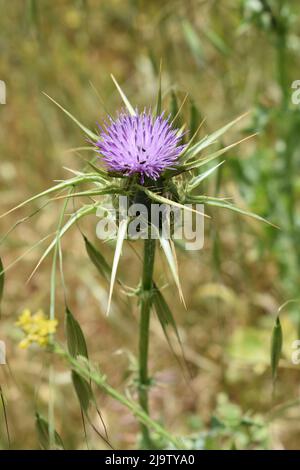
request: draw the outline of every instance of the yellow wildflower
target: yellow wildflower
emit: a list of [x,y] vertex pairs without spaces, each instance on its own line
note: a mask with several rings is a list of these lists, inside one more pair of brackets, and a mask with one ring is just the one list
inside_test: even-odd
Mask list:
[[50,335],[55,333],[58,324],[57,320],[51,320],[46,317],[44,313],[40,310],[33,315],[31,313],[29,309],[25,309],[19,317],[18,321],[16,323],[26,335],[24,339],[19,343],[19,347],[23,349],[28,348],[31,344],[35,343],[42,347],[46,347],[49,343]]

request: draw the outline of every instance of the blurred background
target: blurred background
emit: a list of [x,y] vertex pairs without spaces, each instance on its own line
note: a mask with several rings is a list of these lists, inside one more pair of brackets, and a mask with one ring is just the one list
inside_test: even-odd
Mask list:
[[[1,17],[0,58],[0,79],[6,83],[6,105],[0,105],[0,162],[1,214],[34,194],[71,175],[67,168],[81,170],[86,154],[71,149],[87,145],[83,133],[41,93],[46,92],[92,130],[109,112],[113,113],[122,106],[109,74],[114,74],[133,104],[143,107],[155,104],[160,59],[163,63],[164,104],[168,108],[188,95],[184,112],[188,124],[206,119],[201,131],[202,136],[222,126],[240,114],[251,111],[242,124],[224,137],[222,144],[228,144],[253,132],[259,132],[256,137],[229,152],[221,171],[200,187],[203,194],[233,198],[236,204],[259,214],[281,228],[277,229],[224,210],[207,210],[212,219],[207,223],[204,249],[199,252],[179,252],[179,267],[188,310],[180,304],[171,279],[164,292],[176,319],[191,377],[187,383],[154,315],[151,324],[150,371],[155,380],[150,395],[151,414],[178,436],[196,436],[206,448],[287,449],[300,448],[300,366],[291,364],[292,341],[300,337],[300,307],[297,302],[289,304],[281,313],[284,343],[275,395],[272,391],[270,364],[270,337],[279,306],[288,300],[299,298],[300,229],[299,206],[300,184],[300,104],[292,103],[292,83],[299,78],[300,30],[298,0],[114,0],[10,1],[0,0]],[[34,422],[35,410],[46,416],[49,396],[46,355],[39,351],[23,351],[18,348],[18,335],[14,322],[24,309],[49,311],[51,257],[42,264],[30,282],[26,282],[48,241],[32,250],[7,272],[0,321],[0,340],[6,340],[8,366],[0,366],[0,381],[13,448],[39,448]],[[109,382],[124,393],[134,393],[137,350],[138,313],[135,299],[127,299],[119,288],[115,288],[111,317],[105,318],[108,286],[89,262],[79,230],[74,228],[63,239],[64,267],[69,303],[86,336],[91,359],[100,365]],[[6,267],[57,227],[61,203],[52,203],[39,212],[44,201],[40,201],[0,219],[1,258]],[[71,384],[69,371],[59,361],[55,367],[56,394],[55,398],[56,426],[68,449],[86,448],[79,405]],[[138,427],[135,418],[117,402],[98,392],[98,404],[108,428],[110,439],[115,448],[132,449],[136,446]],[[127,245],[119,266],[120,276],[128,285],[135,287],[139,277],[139,268],[133,248]],[[81,228],[108,259],[112,260],[113,250],[95,237],[95,220],[80,222]],[[63,340],[64,299],[62,289],[58,288],[56,314],[60,322],[59,337]],[[8,448],[4,414],[0,408],[0,448]],[[106,448],[98,435],[88,428],[89,444],[95,448]],[[159,253],[156,269],[156,278],[164,281],[167,269]],[[29,216],[27,220],[2,240],[8,230],[21,219]],[[182,354],[172,337],[175,354]]]

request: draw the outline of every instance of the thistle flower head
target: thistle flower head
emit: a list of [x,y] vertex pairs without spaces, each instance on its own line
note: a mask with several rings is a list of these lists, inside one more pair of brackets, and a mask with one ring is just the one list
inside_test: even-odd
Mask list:
[[185,146],[180,144],[181,136],[177,129],[173,129],[168,118],[165,118],[163,114],[154,118],[149,111],[130,115],[123,112],[119,114],[116,120],[110,119],[106,126],[101,130],[100,139],[96,142],[96,146],[99,152],[102,156],[109,170],[120,172],[129,176],[135,174],[140,174],[142,183],[145,177],[156,180],[165,169],[171,168],[175,165],[179,155]]

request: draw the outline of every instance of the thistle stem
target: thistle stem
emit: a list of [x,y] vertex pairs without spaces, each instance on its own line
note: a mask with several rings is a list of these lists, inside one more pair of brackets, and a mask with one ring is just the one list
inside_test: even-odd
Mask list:
[[[149,335],[151,303],[152,304],[153,273],[155,254],[155,239],[151,239],[149,232],[148,237],[144,242],[144,254],[141,295],[140,318],[139,351],[139,402],[142,409],[149,415],[148,396],[148,389],[149,385],[148,368]],[[143,442],[142,443],[144,448],[151,448],[152,445],[148,427],[141,423],[141,429]]]

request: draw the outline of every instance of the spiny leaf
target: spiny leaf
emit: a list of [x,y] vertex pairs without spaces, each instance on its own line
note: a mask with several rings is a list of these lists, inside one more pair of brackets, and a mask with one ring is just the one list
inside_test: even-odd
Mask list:
[[75,186],[81,183],[94,181],[99,183],[99,176],[94,174],[86,174],[83,176],[79,176],[63,181],[56,185],[40,193],[35,195],[16,206],[11,209],[5,213],[0,215],[0,218],[4,217],[14,211],[24,206],[29,203],[54,192],[65,189],[69,187]]
[[136,114],[136,113],[133,107],[130,103],[128,99],[118,83],[114,76],[111,73],[111,77],[122,99],[127,109],[132,116],[135,116]]
[[209,216],[208,215],[204,213],[200,213],[200,212],[194,209],[167,198],[153,192],[143,186],[139,185],[137,185],[138,187],[148,195],[150,199],[154,200],[163,204],[167,204],[181,209],[196,213],[209,218]]
[[86,413],[87,413],[91,400],[93,400],[93,393],[90,384],[73,370],[72,371],[72,382],[77,396],[81,407],[85,414]]
[[122,250],[123,243],[126,235],[127,229],[128,221],[129,220],[125,219],[120,222],[120,223],[117,236],[117,240],[116,245],[113,262],[111,274],[111,279],[110,284],[109,295],[108,304],[107,308],[106,315],[108,315],[110,310],[113,289],[116,277],[117,269],[121,254]]
[[195,101],[191,101],[190,106],[190,116],[189,135],[192,136],[193,136],[197,130],[200,117],[199,112],[194,102]]
[[[40,445],[41,445],[42,449],[47,450],[49,450],[49,445],[50,441],[49,436],[49,426],[47,421],[38,413],[36,413],[36,428]],[[59,434],[58,434],[56,430],[54,433],[54,437],[55,443],[58,447],[64,449],[63,441],[62,440]]]
[[274,383],[278,375],[277,374],[278,366],[282,350],[283,337],[281,324],[280,322],[279,315],[276,319],[275,324],[273,328],[271,342],[271,365],[272,377]]
[[174,255],[175,254],[171,246],[170,241],[162,237],[160,237],[160,242],[170,268],[173,277],[179,293],[179,297],[185,306],[185,303],[181,286],[178,272],[178,268],[176,259]]
[[82,356],[88,358],[88,352],[86,342],[81,328],[78,322],[74,317],[68,307],[66,307],[65,318],[65,331],[67,339],[67,343],[69,352],[73,357]]
[[0,272],[1,275],[6,273],[8,271],[14,266],[22,259],[28,255],[32,250],[40,245],[48,238],[53,234],[49,234],[41,239],[24,252],[18,257],[15,259],[1,271]]
[[186,159],[190,159],[194,157],[200,152],[206,148],[210,145],[214,143],[225,133],[238,122],[247,115],[250,114],[247,112],[240,116],[235,119],[216,131],[209,135],[205,137],[191,147],[186,151],[185,156]]
[[219,157],[225,153],[232,148],[233,148],[250,139],[257,135],[258,134],[253,134],[251,135],[246,137],[215,152],[203,158],[200,158],[192,162],[186,163],[183,166],[180,172],[185,171],[191,171],[195,169],[199,168],[204,165]]
[[94,190],[89,190],[70,194],[66,195],[58,196],[54,198],[51,199],[51,201],[55,201],[68,198],[85,197],[92,197],[102,195],[109,195],[124,194],[124,190],[119,187],[113,187],[112,186],[103,189],[101,188]]
[[87,161],[87,164],[97,173],[106,181],[108,181],[108,173],[96,165],[92,162],[91,161]]
[[173,122],[178,113],[178,107],[177,98],[175,93],[173,89],[171,92],[170,113],[171,115]]
[[102,275],[107,281],[111,273],[111,269],[109,265],[103,256],[87,238],[83,235],[85,244],[86,250],[90,259],[101,275]]
[[[94,205],[91,205],[85,206],[81,208],[71,216],[67,223],[63,226],[59,232],[59,240],[64,235],[71,226],[75,224],[77,220],[86,215],[88,215],[96,211],[96,205],[92,204]],[[54,239],[42,255],[34,269],[30,275],[27,282],[31,279],[43,261],[51,251],[54,247],[57,241],[57,234]]]
[[44,92],[42,93],[49,99],[57,106],[69,117],[88,135],[91,139],[97,141],[99,138],[99,136],[93,132],[81,123],[68,111],[51,97],[47,94]]
[[276,226],[267,220],[260,216],[256,214],[240,208],[230,203],[220,199],[207,196],[196,196],[187,199],[187,202],[196,203],[203,203],[205,204],[230,210],[255,219],[261,222],[263,222],[277,228]]
[[156,112],[156,116],[158,116],[161,114],[162,104],[162,61],[160,61],[159,78],[159,85],[157,99]]
[[[184,123],[182,123],[182,121],[180,118],[180,114],[186,101],[188,97],[188,94],[186,94],[183,99],[177,112],[170,123],[172,125],[173,125],[178,128],[183,129],[185,128],[186,124]],[[182,132],[182,131],[177,133],[180,135]]]
[[[187,151],[192,147],[193,143],[197,136],[206,119],[204,118],[200,123],[197,128],[193,135],[191,135],[191,136],[185,147],[182,151],[179,156],[180,160],[180,162],[184,162],[183,163],[187,160],[188,160]],[[168,175],[168,173],[171,177],[173,175],[169,173],[170,171],[166,170],[166,175]],[[182,166],[182,169],[184,169],[184,166]]]
[[189,192],[193,190],[198,187],[200,183],[214,172],[218,167],[222,165],[225,161],[222,161],[213,167],[209,169],[205,172],[191,179],[189,183],[188,184],[187,191]]

